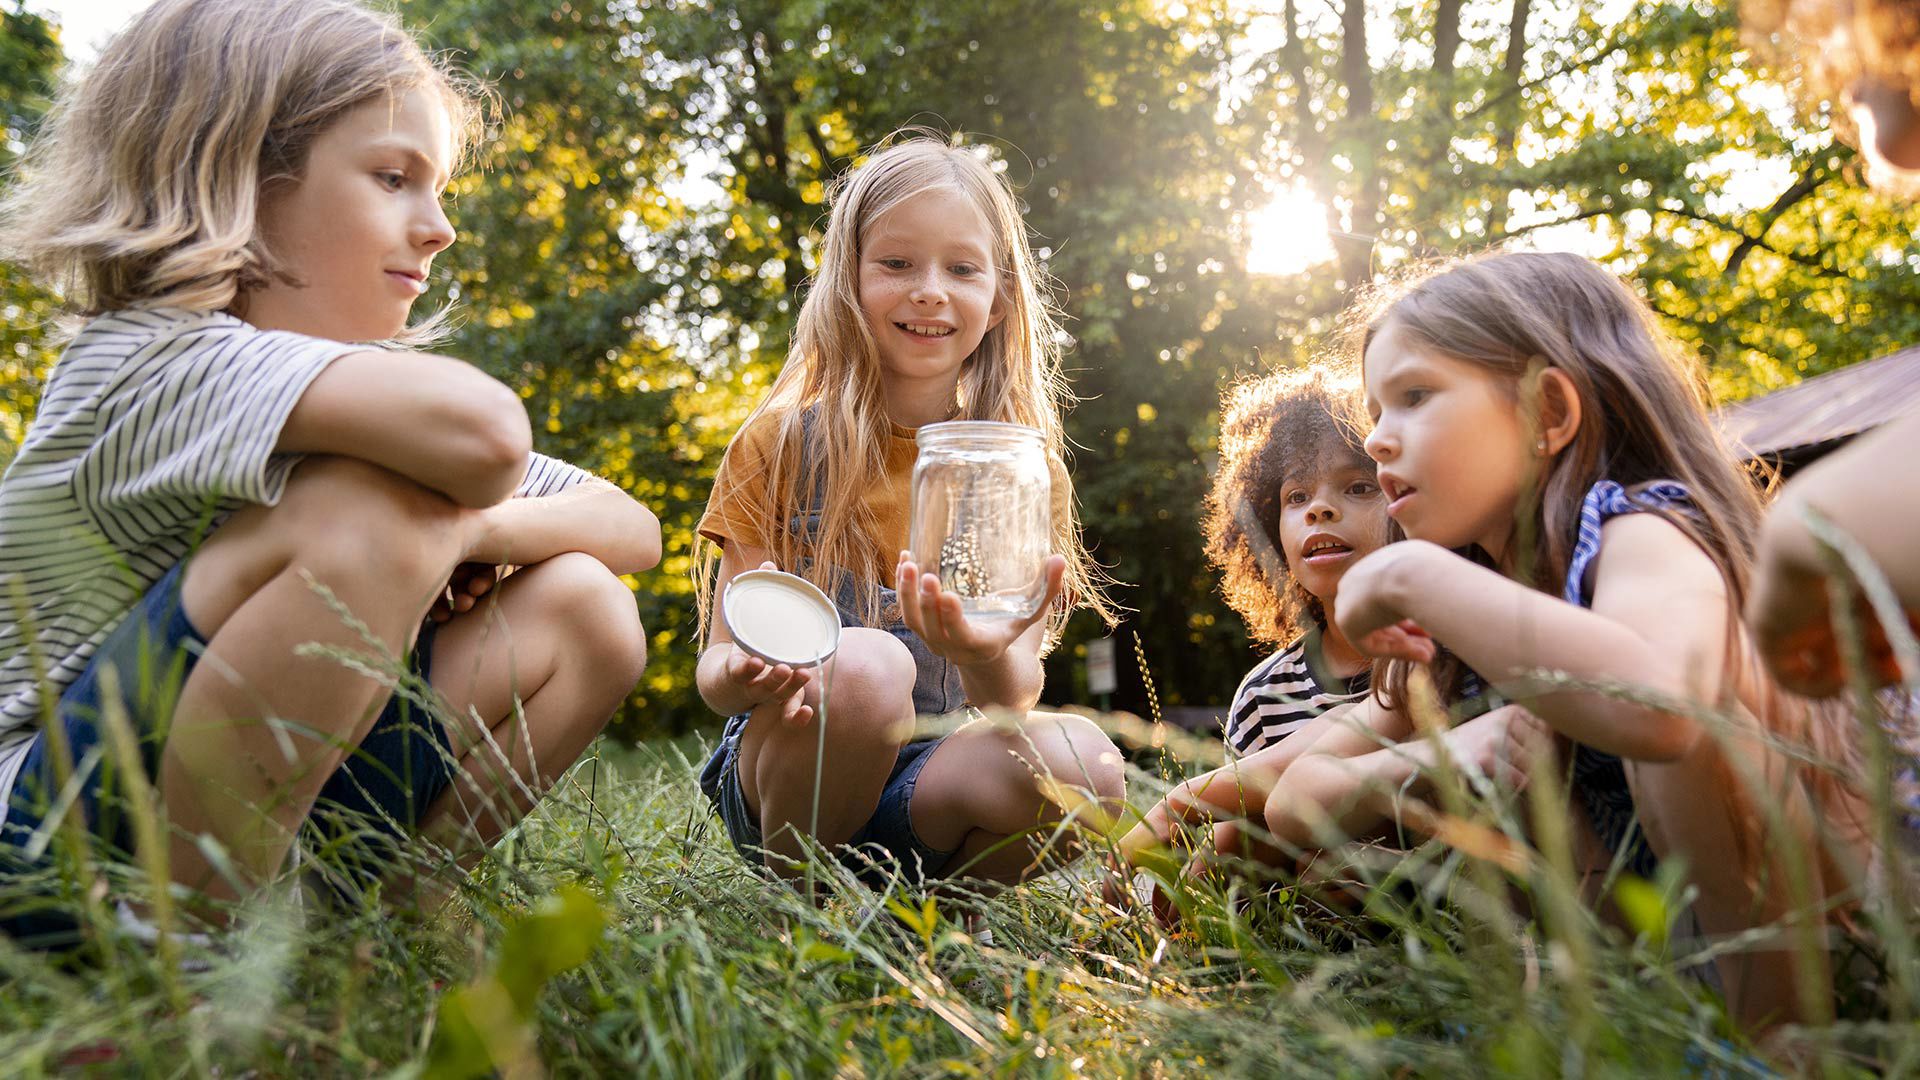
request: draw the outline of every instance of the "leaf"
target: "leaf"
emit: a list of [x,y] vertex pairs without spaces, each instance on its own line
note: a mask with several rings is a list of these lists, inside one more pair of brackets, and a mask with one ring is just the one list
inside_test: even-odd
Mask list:
[[1614,897],[1617,905],[1629,924],[1657,950],[1666,946],[1675,914],[1669,906],[1662,891],[1652,883],[1634,875],[1622,874],[1614,886]]

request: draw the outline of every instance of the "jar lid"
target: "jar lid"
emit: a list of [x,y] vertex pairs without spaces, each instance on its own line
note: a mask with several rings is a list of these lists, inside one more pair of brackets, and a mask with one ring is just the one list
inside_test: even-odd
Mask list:
[[924,425],[916,430],[916,440],[923,447],[937,443],[966,442],[1019,446],[1043,444],[1044,435],[1038,428],[1009,422],[978,420],[955,420]]
[[730,580],[721,602],[722,615],[734,642],[745,651],[769,663],[803,667],[825,662],[837,648],[840,630],[839,611],[820,589],[799,576],[773,570],[757,569],[739,573]]

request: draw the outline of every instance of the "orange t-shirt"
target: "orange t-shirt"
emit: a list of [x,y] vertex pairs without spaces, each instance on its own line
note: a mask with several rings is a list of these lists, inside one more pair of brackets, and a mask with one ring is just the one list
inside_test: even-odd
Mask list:
[[[738,432],[716,475],[709,502],[696,530],[723,547],[731,540],[766,549],[773,530],[758,519],[752,501],[741,496],[763,486],[779,425],[775,416],[766,413]],[[867,502],[879,527],[871,572],[876,580],[889,581],[898,552],[909,545],[912,470],[917,456],[916,429],[891,423],[886,445],[885,476],[868,493]],[[1059,459],[1050,455],[1051,495],[1056,536],[1063,530],[1070,511],[1072,492],[1069,475]],[[805,509],[805,498],[795,498],[791,504],[797,513]]]

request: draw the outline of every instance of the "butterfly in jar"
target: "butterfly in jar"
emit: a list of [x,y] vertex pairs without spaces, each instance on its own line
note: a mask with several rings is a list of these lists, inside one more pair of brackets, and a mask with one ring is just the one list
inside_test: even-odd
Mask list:
[[963,597],[975,597],[986,595],[990,590],[990,583],[974,527],[970,525],[943,541],[939,555],[939,574],[946,589]]

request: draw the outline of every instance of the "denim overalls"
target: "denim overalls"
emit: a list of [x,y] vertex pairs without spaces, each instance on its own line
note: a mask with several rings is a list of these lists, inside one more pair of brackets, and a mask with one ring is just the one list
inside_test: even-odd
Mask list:
[[[915,740],[902,747],[872,817],[848,842],[841,858],[858,871],[871,870],[870,861],[897,860],[911,877],[937,875],[954,853],[936,850],[923,843],[912,830],[908,809],[919,773],[944,736]],[[967,707],[958,666],[935,654],[901,619],[896,591],[880,583],[862,583],[843,572],[832,594],[843,627],[882,629],[900,639],[914,659],[917,673],[911,699],[916,714],[922,716],[948,714]],[[720,741],[702,771],[699,786],[719,811],[734,845],[751,862],[759,864],[764,841],[757,816],[746,805],[738,775],[739,745],[751,714],[744,713],[728,718]],[[807,509],[788,520],[788,530],[810,542],[818,532],[824,498],[824,477],[819,478]],[[799,475],[808,475],[812,455],[815,412],[811,407],[802,416],[804,450]],[[858,599],[862,587],[879,591],[878,617],[871,622],[862,619]],[[815,721],[829,724],[828,739],[833,736],[831,712]],[[832,776],[825,776],[821,790],[833,790]]]

